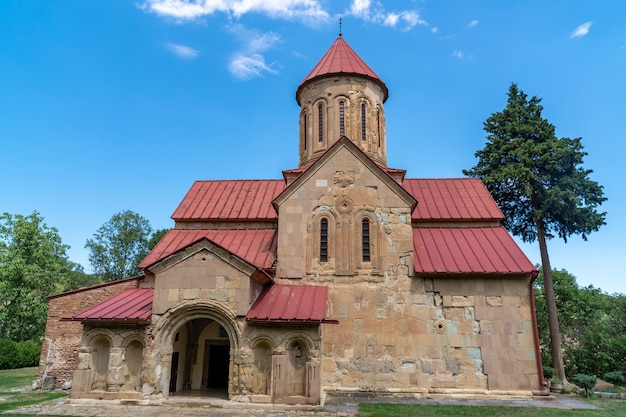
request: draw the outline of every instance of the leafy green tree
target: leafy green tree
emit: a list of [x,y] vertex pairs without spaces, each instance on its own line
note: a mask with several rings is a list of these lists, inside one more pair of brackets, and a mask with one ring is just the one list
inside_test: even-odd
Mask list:
[[94,235],[93,239],[88,239],[85,246],[90,252],[89,259],[95,274],[100,276],[107,281],[111,281],[135,275],[141,272],[137,267],[137,258],[140,253],[147,253],[148,242],[152,232],[152,228],[148,220],[134,212],[128,210],[114,214],[112,218],[99,228]]
[[[599,375],[618,369],[620,361],[626,353],[626,347],[619,346],[619,329],[613,326],[616,315],[621,314],[618,310],[612,308],[613,302],[613,297],[592,286],[580,287],[576,282],[576,278],[566,270],[555,270],[552,273],[560,330],[565,370],[568,375],[580,373],[584,374]],[[551,355],[549,327],[545,293],[543,287],[543,273],[541,272],[535,283],[536,289],[536,305],[538,325],[543,354]],[[543,357],[544,361],[549,361],[549,357]]]
[[135,261],[138,266],[141,262],[148,254],[158,243],[165,235],[170,229],[159,229],[154,232],[150,238],[148,242],[146,250],[139,253]]
[[562,355],[556,304],[546,240],[557,236],[565,240],[576,233],[586,239],[588,234],[605,224],[605,213],[598,212],[598,207],[605,201],[602,186],[589,178],[590,171],[581,167],[585,154],[580,138],[558,138],[555,133],[555,127],[542,117],[541,99],[534,97],[530,98],[513,83],[509,89],[507,104],[503,111],[492,114],[484,123],[484,129],[487,133],[487,142],[484,148],[476,152],[478,163],[471,170],[464,170],[465,175],[481,178],[498,203],[505,217],[504,224],[512,233],[527,242],[538,241],[540,250],[543,271],[551,340],[552,363],[560,380],[566,381]]
[[59,284],[57,292],[59,293],[73,290],[84,287],[100,284],[104,282],[99,276],[85,273],[82,265],[75,263],[70,263],[71,268],[65,280]]
[[7,338],[16,341],[34,340],[39,341],[44,331],[48,305],[45,297],[55,292],[58,282],[64,281],[70,270],[71,265],[67,258],[66,252],[69,246],[63,244],[56,228],[47,226],[38,211],[27,216],[4,213],[0,218],[0,339]]

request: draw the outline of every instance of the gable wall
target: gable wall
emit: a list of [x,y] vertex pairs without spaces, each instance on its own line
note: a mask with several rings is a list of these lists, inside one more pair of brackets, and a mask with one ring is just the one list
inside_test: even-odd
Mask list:
[[[326,275],[336,273],[355,273],[358,268],[358,261],[347,271],[340,271],[338,262],[345,261],[349,252],[355,256],[357,251],[355,245],[360,245],[360,219],[367,214],[371,216],[372,244],[377,247],[376,262],[379,266],[398,263],[399,256],[406,258],[407,266],[413,267],[410,261],[412,246],[410,208],[389,185],[391,179],[386,183],[371,172],[370,168],[357,159],[346,147],[340,149],[289,196],[279,207],[279,229],[277,255],[277,278],[301,278],[308,275]],[[330,252],[328,262],[319,262],[319,220],[326,215],[329,219],[329,246]],[[347,200],[350,208],[344,209],[337,204]]]
[[260,287],[252,288],[250,275],[245,274],[205,248],[171,267],[161,272],[155,274],[155,291],[153,307],[153,315],[159,315],[165,313],[168,309],[182,302],[197,299],[213,300],[223,304],[240,316],[244,316],[260,291]]

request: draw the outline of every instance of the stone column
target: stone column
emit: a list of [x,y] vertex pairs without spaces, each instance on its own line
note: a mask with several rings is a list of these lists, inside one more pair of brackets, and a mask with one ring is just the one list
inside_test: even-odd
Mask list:
[[123,384],[123,358],[124,348],[118,347],[111,347],[109,351],[109,359],[107,379],[107,390],[113,392],[119,392]]

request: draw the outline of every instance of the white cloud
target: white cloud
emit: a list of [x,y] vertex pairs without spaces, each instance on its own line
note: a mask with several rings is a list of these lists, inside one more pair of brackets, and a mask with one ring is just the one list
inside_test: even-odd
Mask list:
[[274,18],[280,18],[290,20],[298,19],[310,23],[327,20],[329,15],[322,7],[319,0],[145,0],[139,7],[143,10],[162,16],[183,20],[191,20],[219,12],[229,14],[237,18],[248,13],[262,13]]
[[431,32],[435,34],[438,33],[438,27],[432,27],[431,30]]
[[574,32],[573,31],[570,37],[572,38],[581,37],[582,37],[588,34],[592,23],[591,21],[582,24],[577,27]]
[[356,17],[367,18],[369,17],[369,11],[371,4],[371,0],[353,0],[350,9],[350,13]]
[[232,75],[239,79],[246,80],[262,76],[264,72],[276,73],[272,66],[265,63],[265,58],[260,54],[255,54],[247,55],[237,54],[230,60],[229,69]]
[[478,25],[479,21],[477,20],[473,20],[469,23],[469,27],[476,27],[474,26]]
[[384,6],[376,0],[373,4],[371,0],[352,0],[348,14],[366,21],[403,30],[410,30],[417,25],[427,25],[426,21],[422,19],[417,11],[412,10],[394,11],[390,12],[385,10]]
[[167,42],[165,45],[167,49],[168,49],[176,55],[182,58],[191,59],[195,58],[199,55],[199,51],[188,46]]
[[276,64],[267,64],[262,53],[271,48],[281,41],[280,35],[270,32],[263,33],[259,31],[244,28],[242,25],[234,25],[229,28],[229,32],[233,34],[238,38],[242,45],[238,52],[234,54],[230,60],[229,69],[232,75],[243,80],[247,80],[262,76],[264,72],[276,73]]
[[464,55],[462,51],[455,50],[453,53],[453,56],[459,59],[463,59]]

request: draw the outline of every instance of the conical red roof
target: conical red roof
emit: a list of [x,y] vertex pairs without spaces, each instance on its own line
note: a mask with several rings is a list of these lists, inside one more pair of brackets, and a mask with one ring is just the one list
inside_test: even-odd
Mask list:
[[340,34],[339,36],[316,65],[300,84],[298,90],[309,81],[317,77],[334,74],[355,74],[365,76],[371,78],[380,83],[385,92],[385,101],[388,96],[388,90],[385,84],[382,80],[358,55],[347,43]]

